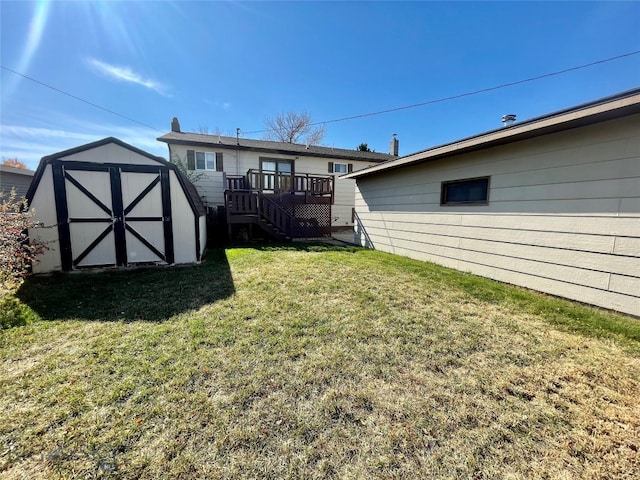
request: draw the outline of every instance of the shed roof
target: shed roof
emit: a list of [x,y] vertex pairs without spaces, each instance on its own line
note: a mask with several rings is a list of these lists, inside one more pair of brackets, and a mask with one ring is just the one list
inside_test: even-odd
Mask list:
[[197,146],[221,149],[228,149],[263,152],[268,153],[292,154],[300,156],[311,156],[334,159],[355,160],[374,162],[384,162],[398,157],[389,154],[336,148],[292,143],[231,137],[226,136],[172,131],[156,139],[171,144]]
[[395,169],[488,148],[574,128],[634,114],[640,113],[640,87],[628,91],[524,121],[445,144],[433,147],[349,174],[340,178],[357,178],[380,174]]
[[50,163],[55,160],[82,152],[100,147],[112,143],[146,157],[174,171],[185,193],[193,212],[200,216],[205,214],[206,210],[203,203],[194,186],[182,172],[173,164],[161,157],[153,155],[145,151],[124,142],[114,137],[107,137],[107,138],[56,153],[43,157],[39,164],[26,196],[27,200],[30,204],[46,167]]

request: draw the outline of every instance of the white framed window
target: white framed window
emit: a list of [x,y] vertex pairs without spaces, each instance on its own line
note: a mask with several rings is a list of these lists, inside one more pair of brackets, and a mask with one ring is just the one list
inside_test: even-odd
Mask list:
[[333,173],[341,174],[345,174],[348,173],[348,164],[344,163],[333,163]]
[[203,152],[195,151],[196,159],[196,170],[216,170],[215,153],[207,152]]
[[188,170],[222,171],[222,152],[211,152],[188,150],[187,153],[187,166]]

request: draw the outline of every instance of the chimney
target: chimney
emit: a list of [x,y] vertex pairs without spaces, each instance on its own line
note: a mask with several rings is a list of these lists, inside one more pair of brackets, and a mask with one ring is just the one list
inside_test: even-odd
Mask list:
[[392,155],[397,156],[399,155],[399,142],[397,138],[396,139],[397,135],[395,132],[390,142],[390,149],[389,153]]
[[506,127],[512,125],[516,120],[516,115],[514,114],[507,114],[502,116],[502,122],[504,127]]
[[174,132],[181,132],[180,125],[177,117],[173,117],[171,124],[171,131]]

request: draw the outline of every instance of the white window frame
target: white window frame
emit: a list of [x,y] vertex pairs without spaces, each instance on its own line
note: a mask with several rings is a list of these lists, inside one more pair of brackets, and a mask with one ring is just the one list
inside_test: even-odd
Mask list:
[[[195,171],[216,171],[216,152],[199,151],[195,151],[194,153]],[[198,168],[198,155],[200,154],[204,155],[204,168]],[[213,160],[212,168],[208,168],[208,160],[211,156]]]
[[[344,174],[348,173],[348,164],[346,163],[338,163],[334,162],[333,165],[333,173],[340,174]],[[339,166],[344,168],[338,168]]]

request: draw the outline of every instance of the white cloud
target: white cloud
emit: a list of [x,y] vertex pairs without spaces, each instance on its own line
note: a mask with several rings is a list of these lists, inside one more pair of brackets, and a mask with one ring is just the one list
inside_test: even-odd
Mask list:
[[112,136],[152,154],[167,158],[168,152],[166,144],[157,141],[156,137],[161,135],[143,127],[128,127],[96,123],[96,124],[84,124],[82,130],[69,130],[6,124],[0,125],[2,133],[1,156],[5,158],[17,158],[22,161],[31,169],[35,169],[42,157]]
[[226,101],[220,102],[222,101],[215,100],[217,101],[212,101],[206,98],[202,101],[206,104],[214,107],[219,108],[226,110],[230,108],[232,104],[230,102]]
[[135,72],[129,67],[112,65],[93,58],[86,60],[94,69],[103,74],[116,80],[128,82],[140,85],[144,87],[152,90],[164,96],[170,97],[165,86],[160,82],[150,79],[145,79],[139,74]]

